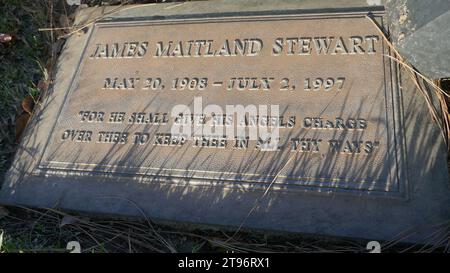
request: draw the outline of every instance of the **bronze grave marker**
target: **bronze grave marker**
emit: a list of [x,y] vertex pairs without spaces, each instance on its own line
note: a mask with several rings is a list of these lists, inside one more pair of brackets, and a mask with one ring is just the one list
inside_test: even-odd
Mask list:
[[[401,76],[380,33],[367,16],[368,11],[357,10],[342,12],[307,12],[238,14],[218,16],[193,16],[158,18],[134,18],[132,13],[97,22],[84,33],[71,36],[61,58],[54,86],[28,130],[1,194],[3,202],[43,206],[58,205],[65,209],[136,216],[143,210],[147,216],[161,219],[238,226],[258,198],[268,190],[267,198],[243,226],[361,237],[389,238],[421,217],[414,215],[378,232],[376,224],[412,209],[406,202],[412,199],[406,161],[406,147],[410,137],[406,134],[400,89]],[[383,9],[368,9],[378,24],[386,26]],[[203,3],[189,3],[187,14],[193,9]]]

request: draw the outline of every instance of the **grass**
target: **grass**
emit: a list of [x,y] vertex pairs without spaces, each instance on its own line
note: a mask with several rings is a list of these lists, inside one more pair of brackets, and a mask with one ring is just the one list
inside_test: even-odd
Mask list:
[[13,41],[7,44],[0,45],[0,175],[3,175],[10,163],[16,147],[15,130],[15,121],[17,116],[21,114],[21,110],[20,105],[25,96],[30,95],[35,98],[39,92],[37,85],[39,80],[43,78],[42,64],[47,60],[48,48],[48,44],[44,34],[37,31],[37,26],[47,25],[47,14],[45,8],[40,1],[4,0],[0,0],[1,4],[0,13],[0,33],[9,33],[14,35]]
[[[115,252],[367,252],[366,248],[367,240],[352,240],[313,236],[241,231],[235,236],[234,231],[199,228],[193,226],[156,223],[144,220],[135,220],[105,217],[95,217],[79,214],[70,214],[52,209],[42,210],[19,207],[0,207],[0,252],[67,252],[66,246],[69,241],[80,241],[81,251],[94,253]],[[0,33],[9,33],[14,35],[13,41],[0,46],[0,175],[1,178],[10,165],[16,148],[15,121],[22,113],[21,102],[29,95],[36,101],[40,92],[41,81],[46,81],[57,54],[56,37],[65,34],[64,31],[45,32],[38,31],[39,28],[58,27],[67,27],[70,20],[71,8],[63,5],[63,0],[0,0]],[[429,246],[404,245],[393,242],[382,252],[418,251],[422,252],[441,251],[449,251],[448,247],[436,248]],[[91,6],[106,1],[90,0]],[[450,85],[447,80],[442,87]],[[443,228],[448,228],[448,223],[444,223]],[[152,2],[150,1],[127,1],[131,2]],[[122,1],[111,1],[117,4]]]

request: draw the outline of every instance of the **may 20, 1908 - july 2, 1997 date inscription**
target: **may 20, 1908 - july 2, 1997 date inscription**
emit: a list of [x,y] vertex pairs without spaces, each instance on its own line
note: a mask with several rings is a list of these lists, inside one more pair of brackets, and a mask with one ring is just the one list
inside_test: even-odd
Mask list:
[[[397,174],[397,148],[394,144],[395,107],[391,92],[391,69],[382,38],[370,20],[360,15],[261,17],[228,19],[156,22],[99,23],[91,33],[79,65],[79,70],[68,93],[39,164],[39,171],[93,171],[97,173],[132,174],[145,179],[164,176],[196,183],[218,183],[230,186],[264,187],[273,182],[275,189],[296,189],[361,191],[397,195],[403,189]],[[389,168],[382,167],[388,162]]]

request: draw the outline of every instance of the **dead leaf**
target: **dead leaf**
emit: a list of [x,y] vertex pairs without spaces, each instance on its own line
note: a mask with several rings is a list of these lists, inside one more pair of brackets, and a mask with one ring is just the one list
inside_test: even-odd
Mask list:
[[6,207],[0,206],[0,219],[1,219],[9,215],[9,211],[5,208]]
[[0,43],[6,43],[11,41],[12,39],[12,35],[0,33]]
[[25,97],[21,104],[24,111],[31,115],[34,107],[34,101],[32,97],[30,96],[26,96],[28,97]]
[[41,79],[38,83],[37,87],[40,91],[44,91],[47,90],[47,89],[49,85],[48,81],[42,80]]
[[20,139],[31,116],[29,113],[25,112],[24,111],[21,115],[16,118],[16,142],[19,143]]

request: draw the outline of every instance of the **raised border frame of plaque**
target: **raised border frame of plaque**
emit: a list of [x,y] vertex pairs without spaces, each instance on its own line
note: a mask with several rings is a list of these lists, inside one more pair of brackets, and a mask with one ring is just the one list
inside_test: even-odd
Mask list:
[[[273,176],[243,177],[241,173],[242,178],[230,177],[224,178],[222,172],[217,172],[218,177],[211,176],[211,170],[206,173],[201,170],[189,172],[186,176],[186,170],[165,169],[148,167],[124,168],[108,165],[102,166],[94,162],[90,163],[86,162],[81,163],[63,162],[56,160],[48,161],[44,155],[48,154],[47,150],[53,136],[50,137],[46,144],[38,166],[34,172],[37,175],[49,175],[69,171],[81,175],[99,176],[106,172],[110,177],[112,173],[118,175],[133,176],[144,182],[150,178],[153,182],[157,176],[161,182],[184,180],[189,177],[189,183],[201,185],[211,185],[255,189],[265,189],[271,184],[272,189],[279,190],[306,190],[324,192],[333,191],[357,194],[365,193],[377,196],[400,197],[407,197],[407,176],[401,171],[405,169],[403,150],[403,133],[401,119],[401,105],[396,76],[395,67],[389,58],[382,56],[384,65],[385,85],[384,83],[386,104],[392,106],[386,107],[387,131],[388,140],[387,146],[388,160],[395,166],[387,166],[391,173],[388,177],[389,181],[385,181],[383,185],[377,186],[378,190],[374,189],[373,185],[382,182],[372,181],[344,181],[346,187],[340,186],[339,180],[333,179],[329,182],[323,178],[316,177],[308,178],[286,176],[280,183],[272,184]],[[299,21],[303,20],[352,19],[367,22],[367,13],[359,12],[349,13],[321,14],[309,14],[257,15],[242,17],[237,16],[220,18],[165,20],[104,22],[99,22],[95,24],[84,47],[82,56],[77,66],[77,73],[74,77],[63,104],[52,129],[54,129],[68,104],[68,99],[77,88],[80,75],[87,58],[86,49],[91,42],[91,37],[104,28],[132,28],[138,26],[149,26],[158,25],[173,26],[179,24],[195,24],[236,22],[281,21],[286,20]],[[383,20],[382,13],[376,11],[373,15],[383,27]],[[382,40],[383,54],[389,54],[388,50]],[[361,187],[368,184],[367,188]],[[164,177],[170,177],[164,181]]]

